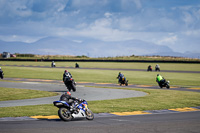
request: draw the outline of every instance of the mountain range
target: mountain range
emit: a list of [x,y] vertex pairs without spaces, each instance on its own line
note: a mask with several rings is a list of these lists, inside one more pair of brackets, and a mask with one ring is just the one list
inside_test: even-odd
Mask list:
[[139,40],[131,40],[125,41],[109,42],[101,41],[96,39],[86,38],[70,38],[50,37],[46,37],[32,43],[18,42],[8,42],[0,40],[0,52],[21,53],[37,54],[44,55],[85,55],[91,57],[109,57],[120,56],[141,55],[147,55],[152,56],[150,55],[171,56],[177,56],[194,58],[198,58],[200,57],[200,53],[195,53],[189,52],[181,53],[175,52],[170,48],[167,46],[157,45],[153,43],[143,41]]

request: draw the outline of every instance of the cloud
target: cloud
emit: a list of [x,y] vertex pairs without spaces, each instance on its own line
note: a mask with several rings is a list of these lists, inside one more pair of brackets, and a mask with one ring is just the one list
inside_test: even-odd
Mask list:
[[107,12],[104,14],[106,18],[108,18],[112,16],[112,14],[108,12]]
[[199,38],[200,33],[200,29],[196,29],[198,30],[192,30],[184,31],[183,34],[189,36],[198,37]]
[[82,43],[84,41],[80,40],[71,40],[74,42],[78,43]]
[[146,1],[146,0],[91,0],[67,0],[22,0],[18,1],[8,0],[0,0],[0,40],[12,41],[33,42],[41,38],[51,36],[55,36],[67,38],[73,37],[73,40],[81,40],[80,37],[86,37],[103,41],[120,41],[136,39],[161,45],[168,45],[175,50],[179,50],[181,44],[183,51],[188,49],[186,46],[186,42],[192,42],[191,46],[194,44],[195,48],[200,34],[200,1],[194,1],[182,0],[181,2],[177,0],[174,2],[163,0]]
[[138,9],[142,8],[142,5],[140,0],[133,0],[135,3]]
[[132,17],[122,17],[124,18],[120,18],[119,21],[119,25],[120,29],[129,31],[133,31],[136,30],[136,26],[135,28],[134,23],[135,25],[134,20]]
[[0,35],[0,40],[6,41],[9,42],[15,42],[15,41],[28,43],[32,43],[37,41],[45,37],[37,36],[24,36],[14,35],[14,34],[9,36],[5,35],[7,36]]
[[175,43],[177,40],[177,36],[175,34],[174,36],[166,37],[158,41],[157,44],[161,44],[159,45],[166,44],[170,44],[168,43],[172,44],[176,44]]

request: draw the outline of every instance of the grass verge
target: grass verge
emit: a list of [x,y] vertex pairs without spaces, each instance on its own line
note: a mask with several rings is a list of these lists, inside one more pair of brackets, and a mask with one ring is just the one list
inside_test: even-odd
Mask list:
[[[154,71],[155,69],[155,65],[158,64],[160,65],[161,70],[167,70],[190,71],[200,71],[200,63],[193,64],[191,63],[152,63],[147,63],[141,62],[143,63],[129,62],[69,62],[65,61],[67,62],[55,62],[57,67],[75,67],[75,63],[77,63],[79,64],[81,68],[105,68],[126,69],[144,69],[146,70],[149,65],[151,65],[153,69]],[[4,69],[5,66],[2,67],[2,65],[16,65],[33,66],[44,66],[49,67],[51,66],[51,62],[39,62],[21,61],[0,61],[0,64],[3,69]]]
[[[43,68],[21,67],[8,67],[8,66],[4,68],[5,77],[21,78],[46,79],[58,80],[62,80],[62,74],[63,76],[64,69]],[[84,82],[105,83],[117,83],[118,80],[116,78],[119,72],[120,71],[114,70],[97,70],[77,69],[68,69],[72,74],[76,82]],[[168,80],[170,80],[170,85],[175,86],[184,86],[182,87],[192,86],[197,87],[195,86],[200,86],[200,73],[174,73],[160,72],[158,73],[162,75],[163,76]],[[130,84],[154,85],[158,86],[157,85],[156,80],[156,76],[158,72],[152,72],[136,71],[123,71],[122,73],[124,74],[129,81]]]
[[[142,91],[148,93],[149,95],[142,97],[137,97],[121,99],[110,100],[88,101],[89,107],[94,113],[116,112],[133,111],[157,110],[168,109],[176,108],[189,107],[193,107],[200,106],[200,93],[194,92],[179,91],[165,90],[143,89],[129,89],[131,90]],[[49,115],[57,115],[57,112],[58,108],[54,107],[53,104],[49,104],[45,105],[26,106],[12,107],[6,107],[0,108],[0,117],[18,117],[22,116]]]
[[36,90],[20,89],[12,88],[8,88],[0,87],[0,101],[14,100],[29,99],[36,98],[45,97],[49,97],[58,95],[58,93],[53,92],[49,92]]
[[179,91],[165,90],[145,89],[129,89],[131,90],[142,91],[148,93],[149,95],[142,97],[137,97],[122,99],[111,100],[101,101],[93,101],[89,102],[89,106],[92,110],[93,111],[97,113],[106,112],[117,112],[136,111],[155,110],[169,109],[173,108],[192,107],[200,106],[200,93],[194,92]]

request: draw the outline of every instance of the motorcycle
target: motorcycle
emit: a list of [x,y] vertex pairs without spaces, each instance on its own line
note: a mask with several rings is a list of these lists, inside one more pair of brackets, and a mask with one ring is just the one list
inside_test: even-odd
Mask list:
[[160,71],[160,68],[156,67],[155,70],[156,71]]
[[76,89],[76,83],[73,78],[72,78],[70,74],[67,74],[65,78],[64,79],[64,83],[67,88],[70,92],[72,89],[75,93]]
[[75,66],[75,68],[79,68],[79,64],[76,63]]
[[152,71],[152,67],[150,66],[148,66],[147,71]]
[[[124,85],[128,86],[128,80],[125,80],[127,79],[123,76],[121,79],[120,81],[119,79],[120,86]],[[120,77],[119,76],[119,78],[120,78]]]
[[3,79],[4,77],[3,71],[1,69],[0,71],[0,78]]
[[55,101],[53,102],[54,106],[58,107],[59,108],[58,113],[59,116],[61,120],[66,121],[70,121],[75,118],[86,118],[88,120],[92,120],[94,119],[94,115],[92,111],[88,108],[88,104],[87,101],[84,100],[80,102],[76,101],[74,102],[72,106],[70,106],[67,102],[63,101]]
[[56,67],[55,63],[53,62],[52,61],[51,67]]
[[158,83],[160,87],[161,88],[166,87],[168,90],[170,88],[170,84],[169,86],[170,81],[163,81],[165,82]]

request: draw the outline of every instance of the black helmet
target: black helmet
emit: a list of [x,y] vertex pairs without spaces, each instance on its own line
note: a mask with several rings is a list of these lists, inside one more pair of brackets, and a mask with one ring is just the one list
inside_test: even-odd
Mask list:
[[159,76],[159,74],[156,75]]

